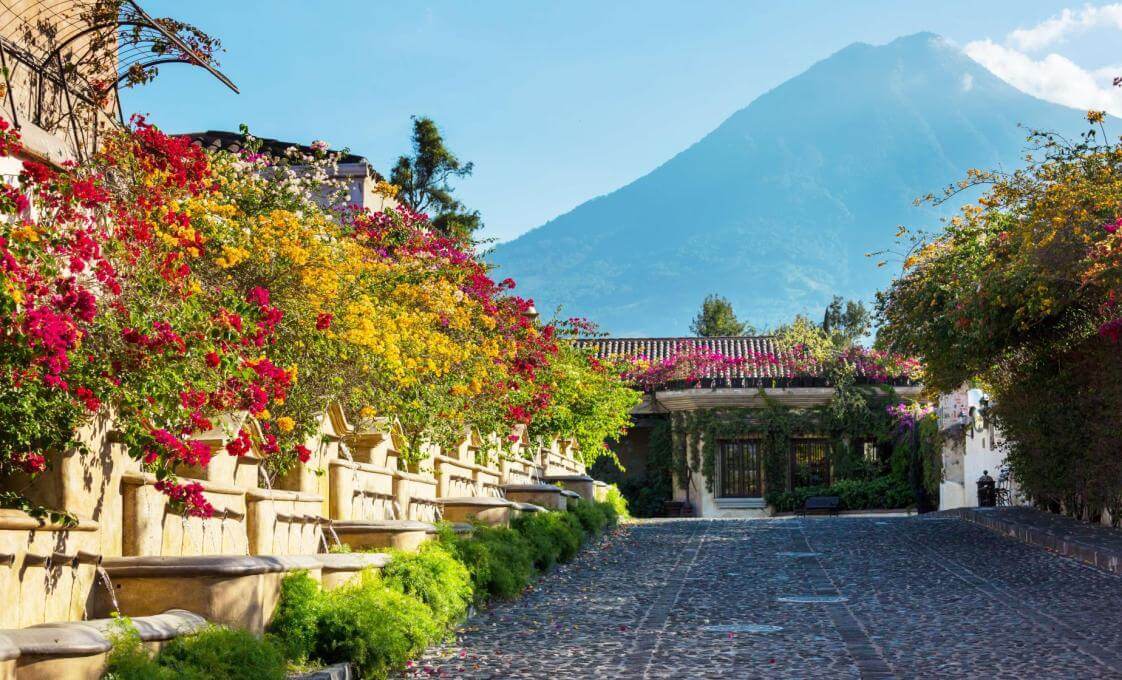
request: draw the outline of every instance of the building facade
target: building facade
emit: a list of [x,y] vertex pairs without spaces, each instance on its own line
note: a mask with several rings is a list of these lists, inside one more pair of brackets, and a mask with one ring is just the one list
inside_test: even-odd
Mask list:
[[940,396],[938,411],[940,437],[942,444],[942,480],[940,486],[939,509],[946,510],[963,507],[975,507],[979,505],[978,482],[985,474],[995,481],[999,492],[998,497],[1001,504],[1017,505],[1026,503],[1007,464],[1002,432],[987,415],[988,395],[981,389],[964,386],[957,391]]
[[[729,337],[725,338],[606,338],[581,341],[603,358],[625,356],[658,363],[683,350],[709,352],[733,359],[721,368],[689,380],[668,383],[645,393],[642,403],[633,410],[634,428],[613,448],[624,470],[616,479],[625,490],[629,479],[646,478],[649,470],[664,454],[657,451],[658,428],[670,426],[672,458],[686,463],[672,463],[672,512],[681,506],[697,517],[760,517],[772,514],[767,496],[800,487],[828,486],[840,475],[839,451],[875,466],[886,463],[886,454],[876,432],[834,432],[814,417],[834,400],[838,388],[826,377],[794,376],[780,365],[761,365],[751,360],[736,364],[737,359],[784,354],[770,337]],[[921,386],[902,379],[883,383],[858,374],[858,387],[874,400],[912,400],[919,397]],[[799,424],[779,441],[765,421],[776,412]]]

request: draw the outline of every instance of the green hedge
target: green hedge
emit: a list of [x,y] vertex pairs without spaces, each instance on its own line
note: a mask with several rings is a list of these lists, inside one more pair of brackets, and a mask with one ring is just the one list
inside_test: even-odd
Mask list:
[[363,678],[383,678],[447,634],[464,615],[470,602],[484,603],[491,598],[513,598],[525,589],[536,573],[573,558],[583,543],[618,521],[617,508],[611,503],[573,502],[569,512],[541,512],[520,516],[510,528],[478,526],[471,537],[458,537],[445,525],[437,541],[426,543],[418,553],[397,553],[380,575],[369,571],[356,583],[325,593],[307,573],[289,574],[283,584],[280,602],[269,630],[270,644],[296,663],[327,664],[348,661],[354,664]]
[[518,595],[531,581],[534,575],[534,554],[526,537],[513,529],[502,527],[477,527],[472,538],[444,537],[444,543],[451,548],[470,573],[476,602],[484,602],[491,598],[510,599]]
[[768,493],[767,501],[779,512],[788,512],[803,508],[806,498],[814,496],[836,496],[840,498],[840,510],[892,509],[909,507],[915,504],[915,497],[911,488],[904,482],[891,475],[868,480],[841,480],[829,486],[799,487],[790,492]]
[[287,666],[283,650],[270,640],[262,639],[248,632],[216,626],[212,626],[192,635],[179,637],[171,641],[153,656],[146,651],[136,630],[127,619],[121,619],[112,635],[113,647],[107,661],[106,680],[210,680],[214,678],[223,678],[231,680],[285,680]]

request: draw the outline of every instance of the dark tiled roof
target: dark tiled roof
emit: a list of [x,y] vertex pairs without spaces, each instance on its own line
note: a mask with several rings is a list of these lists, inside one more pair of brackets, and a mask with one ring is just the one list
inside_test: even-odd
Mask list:
[[[210,130],[204,132],[184,133],[183,136],[193,139],[209,150],[226,150],[232,152],[238,152],[242,147],[246,138],[240,133]],[[304,153],[309,154],[313,152],[312,148],[307,145],[267,138],[256,138],[262,145],[262,152],[274,156],[283,156],[288,148],[295,147]],[[367,162],[367,158],[351,153],[343,153],[339,159],[339,163],[358,163]],[[372,170],[376,179],[383,178]]]
[[[679,352],[682,347],[698,348],[719,353],[725,357],[751,359],[758,356],[770,354],[780,358],[784,353],[779,351],[771,336],[742,336],[738,337],[718,337],[606,338],[585,339],[578,341],[579,345],[596,348],[597,356],[604,358],[615,356],[643,357],[653,362],[661,361]],[[744,378],[783,378],[790,377],[782,365],[754,365],[758,362],[747,361],[738,366],[729,367],[704,377],[737,379]]]
[[[766,336],[730,337],[595,338],[578,340],[578,345],[594,348],[598,357],[642,357],[656,363],[691,348],[718,353],[725,357],[747,359],[741,363],[710,368],[698,381],[688,382],[683,380],[673,381],[665,386],[672,389],[688,387],[811,387],[831,385],[829,377],[788,351],[781,351],[773,337]],[[887,384],[895,386],[918,385],[908,377],[887,378],[866,373],[864,366],[857,364],[857,381],[862,384]]]

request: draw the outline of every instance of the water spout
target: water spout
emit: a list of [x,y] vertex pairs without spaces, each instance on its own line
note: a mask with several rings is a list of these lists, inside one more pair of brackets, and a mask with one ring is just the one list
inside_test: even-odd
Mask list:
[[118,598],[108,572],[100,564],[96,568],[99,579],[107,590],[115,613],[119,617],[121,614]]
[[55,567],[69,566],[75,568],[78,566],[78,559],[76,555],[69,555],[59,552],[53,552],[48,559],[48,568]]
[[333,540],[336,547],[341,547],[342,545],[341,541],[334,528],[332,520],[328,519],[327,524],[327,528],[331,535]]
[[96,566],[100,566],[104,557],[100,554],[96,554],[84,551],[78,551],[75,557],[78,564],[91,564]]

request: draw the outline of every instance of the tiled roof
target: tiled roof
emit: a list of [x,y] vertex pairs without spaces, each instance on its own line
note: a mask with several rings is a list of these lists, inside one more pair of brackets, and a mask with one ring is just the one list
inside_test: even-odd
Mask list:
[[[771,336],[729,337],[599,338],[578,340],[579,345],[596,348],[597,356],[603,358],[614,356],[643,357],[653,362],[658,362],[679,352],[682,347],[694,347],[719,353],[725,357],[750,359],[757,356],[770,354],[779,357],[783,355]],[[758,362],[747,361],[738,366],[726,367],[716,374],[704,376],[710,378],[744,379],[767,378],[786,378],[791,376],[781,365],[754,365]]]
[[[205,148],[212,151],[225,150],[236,153],[244,145],[245,137],[240,133],[209,130],[204,132],[186,133],[182,135],[198,142]],[[257,138],[261,145],[262,152],[271,156],[283,156],[287,148],[294,147],[306,154],[312,153],[311,146],[267,138]],[[367,162],[367,158],[351,153],[344,153],[339,158],[338,162],[347,164]],[[372,170],[376,179],[381,179],[380,175]]]

